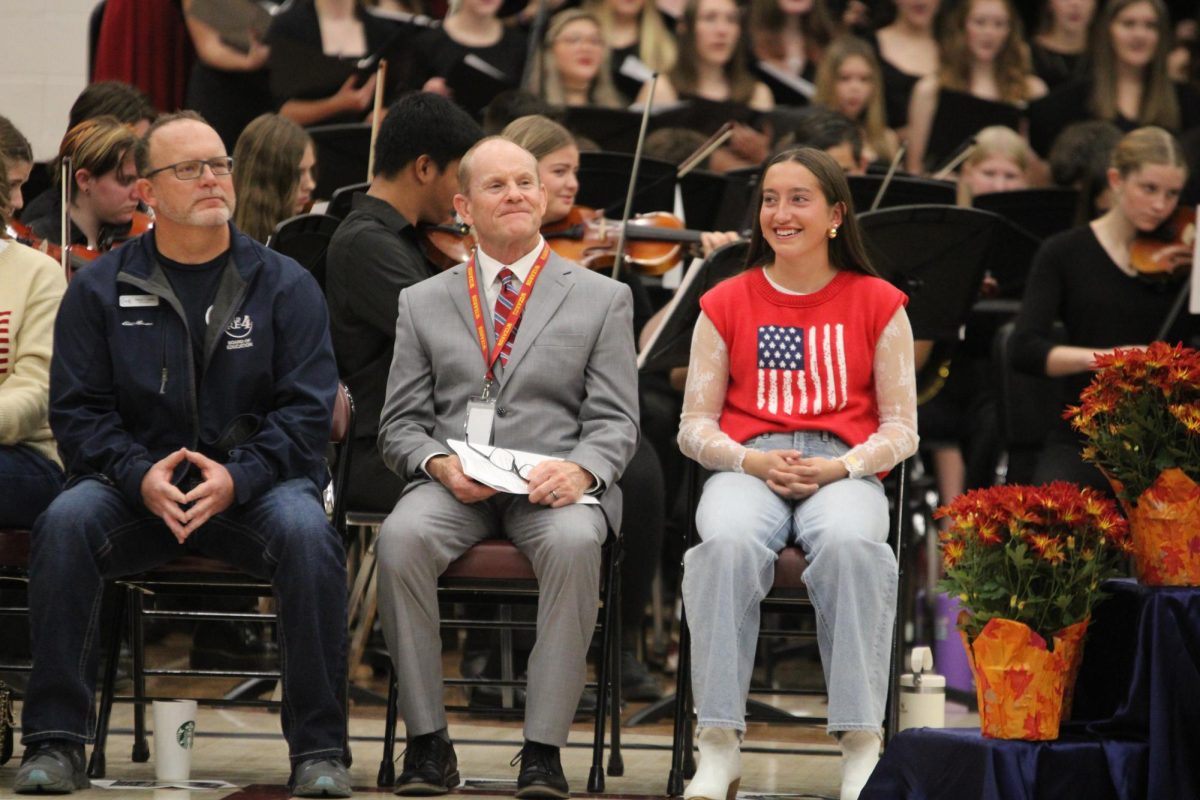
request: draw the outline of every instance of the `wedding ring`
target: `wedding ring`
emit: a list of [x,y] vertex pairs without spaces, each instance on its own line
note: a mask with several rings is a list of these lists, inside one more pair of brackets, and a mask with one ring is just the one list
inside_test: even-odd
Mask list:
[[550,495],[556,500],[560,499],[556,491],[555,490],[551,490]]

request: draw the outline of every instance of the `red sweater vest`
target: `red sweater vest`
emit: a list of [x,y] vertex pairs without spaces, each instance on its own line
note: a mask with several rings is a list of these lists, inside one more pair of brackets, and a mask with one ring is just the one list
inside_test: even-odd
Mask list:
[[850,271],[839,271],[831,282],[815,294],[791,295],[774,290],[760,268],[753,268],[718,285],[701,297],[701,306],[725,342],[729,356],[729,382],[719,424],[722,430],[739,443],[764,433],[822,430],[832,433],[852,447],[866,440],[880,426],[873,369],[876,342],[898,308],[907,303],[906,295],[885,280]]

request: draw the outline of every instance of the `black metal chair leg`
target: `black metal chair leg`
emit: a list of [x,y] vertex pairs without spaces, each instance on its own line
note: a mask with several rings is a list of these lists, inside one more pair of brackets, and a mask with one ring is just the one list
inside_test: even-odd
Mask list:
[[690,715],[691,711],[687,698],[690,693],[690,633],[687,625],[685,609],[681,616],[680,626],[679,651],[677,668],[671,766],[668,779],[667,795],[672,797],[681,796],[683,792],[683,782],[687,768],[686,761],[691,749]]
[[96,728],[95,741],[88,767],[89,778],[101,779],[105,777],[106,769],[106,746],[115,689],[115,679],[119,664],[123,627],[122,623],[127,603],[126,590],[109,588],[116,593],[110,618],[110,635],[102,682],[100,705]]
[[[612,659],[614,620],[619,614],[616,601],[619,561],[610,550],[608,561],[609,570],[607,577],[608,584],[604,604],[600,656],[597,666],[597,706],[594,727],[592,761],[587,785],[589,793],[603,793],[605,785],[604,768],[604,743],[606,719],[609,697],[610,666]],[[613,547],[620,546],[614,542]]]
[[133,659],[134,727],[134,740],[131,756],[132,761],[136,763],[146,763],[149,759],[149,750],[146,733],[145,708],[145,646],[143,621],[144,603],[144,596],[141,592],[130,589],[135,596],[130,604],[130,636]]
[[[624,775],[624,765],[621,750],[621,710],[623,679],[621,664],[621,657],[623,637],[621,614],[623,588],[620,567],[624,553],[618,553],[615,560],[617,564],[611,590],[615,593],[614,608],[612,619],[613,631],[612,640],[615,644],[610,649],[610,663],[611,677],[610,682],[611,744],[607,770],[608,776],[619,777]],[[613,546],[620,546],[619,542]]]
[[395,783],[394,751],[398,712],[398,691],[394,674],[389,670],[389,687],[385,720],[383,752],[377,777],[377,786],[390,789]]

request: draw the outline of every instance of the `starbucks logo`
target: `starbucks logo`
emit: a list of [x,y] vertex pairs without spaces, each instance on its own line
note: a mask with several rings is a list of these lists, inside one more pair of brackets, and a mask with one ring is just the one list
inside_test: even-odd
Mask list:
[[186,750],[191,750],[193,743],[195,725],[194,721],[188,721],[179,726],[176,732],[176,739],[179,746]]

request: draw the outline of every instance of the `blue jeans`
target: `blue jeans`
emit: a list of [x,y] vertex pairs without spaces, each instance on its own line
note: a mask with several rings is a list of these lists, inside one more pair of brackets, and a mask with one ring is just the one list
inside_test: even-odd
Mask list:
[[[772,586],[777,553],[788,543],[798,543],[809,561],[803,577],[816,613],[818,644],[827,687],[829,732],[882,729],[898,579],[893,549],[887,544],[888,509],[881,483],[875,477],[839,480],[822,487],[810,497],[799,502],[782,499],[757,477],[722,471],[706,481],[696,515],[700,543],[686,551],[684,562],[683,596],[691,637],[692,678],[699,725],[745,730],[745,706],[751,679],[760,620],[760,603]],[[807,456],[837,457],[849,449],[838,438],[823,432],[763,435],[745,443],[756,450],[795,449]]]
[[37,451],[21,445],[0,445],[0,527],[29,528],[62,489],[64,478],[61,468]]
[[160,519],[141,506],[133,507],[117,489],[97,479],[86,479],[65,490],[38,520],[33,531],[29,591],[31,614],[33,665],[23,710],[23,741],[26,745],[49,739],[91,742],[94,732],[94,688],[98,657],[98,620],[105,581],[149,569],[188,553],[199,553],[226,561],[246,573],[272,582],[279,615],[279,637],[284,677],[281,723],[293,763],[312,758],[342,758],[346,744],[345,691],[347,663],[346,605],[347,585],[343,544],[324,514],[315,485],[303,478],[282,482],[244,506],[231,508],[209,520],[181,546]]

